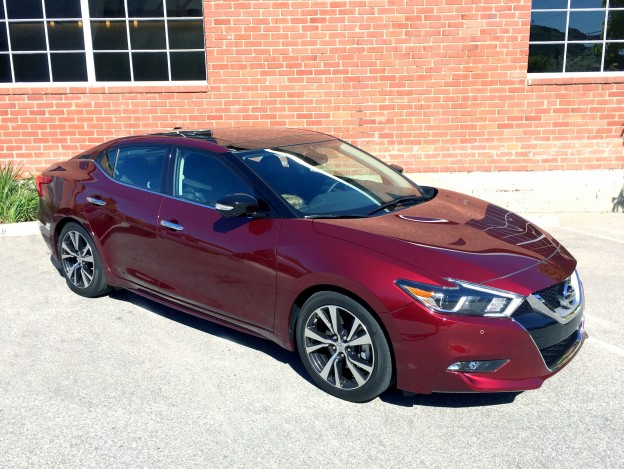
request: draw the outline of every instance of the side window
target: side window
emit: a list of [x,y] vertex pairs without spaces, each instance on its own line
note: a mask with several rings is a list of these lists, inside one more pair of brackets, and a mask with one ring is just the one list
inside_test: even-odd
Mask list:
[[253,189],[236,175],[229,167],[214,156],[193,150],[178,149],[176,153],[174,184],[174,196],[210,206],[214,206],[217,200],[229,194],[239,193],[254,194]]
[[153,191],[160,192],[161,188],[162,170],[168,151],[168,147],[152,146],[132,146],[130,147],[122,147],[118,151],[113,173],[113,178],[121,182]]
[[98,156],[97,160],[101,167],[111,176],[113,176],[117,155],[119,149],[110,149],[103,152]]

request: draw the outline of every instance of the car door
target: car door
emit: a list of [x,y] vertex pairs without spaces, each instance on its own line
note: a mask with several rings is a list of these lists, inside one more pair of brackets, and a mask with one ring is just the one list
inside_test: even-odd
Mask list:
[[158,231],[158,213],[163,197],[161,190],[164,169],[170,147],[166,145],[124,145],[111,148],[99,155],[97,161],[100,171],[96,171],[96,178],[86,187],[85,215],[93,232],[101,245],[101,253],[113,274],[146,288],[158,291],[162,286],[159,280],[158,265],[154,254],[157,248],[156,243]]
[[177,148],[174,152],[172,178],[172,196],[164,199],[160,210],[159,223],[159,246],[157,254],[161,270],[161,278],[169,287],[167,294],[180,301],[215,314],[270,330],[273,326],[276,290],[276,246],[281,222],[280,218],[225,218],[218,214],[214,207],[217,200],[226,195],[236,193],[245,193],[256,196],[253,188],[219,157],[196,149]]

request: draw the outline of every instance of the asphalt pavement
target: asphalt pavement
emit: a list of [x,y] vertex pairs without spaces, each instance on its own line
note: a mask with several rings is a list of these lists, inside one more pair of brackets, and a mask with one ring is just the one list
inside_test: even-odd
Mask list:
[[122,290],[100,299],[84,299],[72,293],[50,262],[48,251],[39,235],[0,237],[0,467],[107,467],[224,467],[393,468],[426,467],[535,468],[622,468],[624,451],[624,294],[624,213],[536,216],[577,258],[585,289],[588,340],[576,359],[538,390],[517,394],[439,394],[407,397],[395,389],[366,404],[347,403],[329,396],[310,383],[296,354],[284,350],[272,343],[182,314]]

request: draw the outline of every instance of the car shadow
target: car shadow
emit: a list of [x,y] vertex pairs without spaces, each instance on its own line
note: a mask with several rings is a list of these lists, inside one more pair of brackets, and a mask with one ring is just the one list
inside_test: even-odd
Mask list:
[[196,330],[209,334],[264,353],[289,366],[304,379],[314,386],[297,354],[281,347],[270,340],[236,330],[180,311],[144,297],[127,290],[115,290],[108,295],[111,299],[131,303],[160,316]]
[[384,402],[398,406],[409,407],[417,406],[422,407],[465,408],[474,407],[482,407],[509,404],[511,404],[521,392],[489,393],[448,393],[416,394],[406,393],[396,389],[391,389],[382,394],[379,398]]
[[[266,339],[232,329],[180,311],[144,297],[127,290],[115,290],[108,295],[111,299],[130,303],[172,321],[208,334],[222,338],[251,349],[262,352],[279,361],[289,366],[302,378],[311,385],[315,386],[301,362],[297,353],[289,351]],[[519,393],[497,393],[449,394],[435,393],[428,395],[414,395],[392,388],[379,397],[384,403],[405,407],[412,407],[416,406],[456,408],[467,407],[480,407],[512,403]]]

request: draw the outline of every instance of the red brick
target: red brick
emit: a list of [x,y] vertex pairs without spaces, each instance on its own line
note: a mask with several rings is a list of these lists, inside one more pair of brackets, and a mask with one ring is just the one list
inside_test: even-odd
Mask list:
[[622,148],[624,77],[526,78],[531,1],[527,0],[432,0],[416,2],[389,0],[311,2],[287,1],[216,1],[204,2],[208,83],[198,86],[124,84],[120,86],[7,86],[0,88],[0,150],[26,161],[28,170],[38,169],[112,137],[166,129],[177,125],[196,127],[258,124],[304,126],[333,133],[364,146],[388,161],[400,162],[409,171],[468,171],[624,168],[624,152]]

